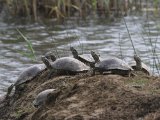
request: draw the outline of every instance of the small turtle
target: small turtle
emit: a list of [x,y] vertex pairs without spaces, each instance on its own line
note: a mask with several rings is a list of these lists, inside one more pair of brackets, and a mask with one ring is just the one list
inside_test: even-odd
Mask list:
[[7,96],[8,97],[14,95],[15,91],[18,91],[16,92],[23,90],[24,86],[25,85],[21,85],[31,80],[35,77],[42,72],[44,72],[42,71],[46,69],[44,68],[46,68],[44,64],[37,64],[32,66],[31,66],[27,68],[23,71],[22,72],[19,76],[16,82],[10,86],[8,87]]
[[[77,51],[74,47],[70,47],[70,49],[74,58],[77,59],[87,65],[91,67],[94,67],[95,62],[93,58],[90,54],[85,54],[79,55]],[[100,57],[99,59],[101,59]]]
[[[21,85],[21,84],[33,79],[35,77],[45,69],[47,67],[43,64],[37,64],[32,66],[31,66],[25,69],[19,76],[17,80],[14,85],[14,86],[18,86]],[[53,61],[57,60],[55,59],[57,58],[53,55],[47,55],[46,58],[48,58],[52,60]]]
[[94,59],[96,63],[94,68],[93,69],[93,76],[97,70],[99,72],[102,74],[104,73],[102,72],[112,72],[110,73],[115,74],[124,75],[122,76],[126,75],[130,76],[131,75],[131,71],[133,70],[127,63],[120,59],[115,57],[109,58],[103,60],[99,60],[99,56],[94,53],[96,52],[91,51],[91,54]]
[[[31,66],[25,69],[19,76],[15,84],[13,85],[17,86],[30,80],[31,80],[44,70],[46,67],[44,64],[38,64]],[[57,60],[55,59],[57,58],[53,55],[49,55],[45,57],[48,58],[49,58],[53,61]]]
[[25,83],[25,82],[30,80],[40,73],[42,71],[45,69],[45,65],[43,64],[38,64],[31,66],[25,69],[19,76],[17,80],[14,85],[17,86],[23,83]]
[[53,92],[57,89],[48,89],[43,91],[38,94],[33,102],[34,107],[36,107],[37,108],[42,106],[45,105],[49,96],[50,95],[55,93]]
[[74,58],[68,57],[64,57],[60,58],[55,61],[51,63],[48,60],[45,56],[42,56],[42,60],[43,62],[50,71],[49,78],[51,77],[52,73],[59,74],[74,74],[84,72],[86,72],[90,70],[90,67],[86,65],[80,61]]
[[128,64],[135,70],[133,71],[141,71],[150,76],[152,75],[152,72],[151,72],[149,67],[144,63],[142,61],[138,55],[134,55],[134,60],[136,61],[132,61],[132,62]]
[[[23,71],[22,72],[19,76],[16,82],[9,87],[7,93],[7,97],[12,95],[10,95],[12,92],[15,93],[12,91],[15,86],[15,88],[16,91],[19,90],[23,89],[23,85],[21,88],[21,84],[25,83],[31,80],[35,77],[42,72],[43,72],[44,69],[45,71],[46,66],[43,64],[38,64],[31,66],[27,68]],[[45,56],[53,61],[57,60],[55,59],[57,58],[53,55],[47,55],[49,56]]]

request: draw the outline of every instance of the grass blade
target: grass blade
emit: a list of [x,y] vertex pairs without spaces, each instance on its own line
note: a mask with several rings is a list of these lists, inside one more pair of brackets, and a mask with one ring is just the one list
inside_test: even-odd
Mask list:
[[32,46],[32,43],[22,34],[23,33],[18,30],[20,29],[16,29],[21,36],[25,41],[27,43],[28,49],[28,51],[29,49],[31,54],[30,55],[26,54],[28,55],[24,54],[24,55],[32,57],[32,59],[36,60],[35,52]]

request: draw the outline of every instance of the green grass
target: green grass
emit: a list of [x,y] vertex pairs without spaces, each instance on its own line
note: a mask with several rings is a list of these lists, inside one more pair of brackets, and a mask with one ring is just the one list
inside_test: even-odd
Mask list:
[[27,52],[19,51],[18,52],[22,55],[29,58],[34,61],[36,60],[36,57],[35,52],[32,45],[31,41],[26,38],[28,37],[25,37],[19,29],[16,29],[24,41],[26,42],[27,46]]
[[17,119],[22,115],[24,111],[22,110],[18,110],[16,111],[12,114],[10,115],[13,117],[17,118]]
[[125,84],[132,85],[141,85],[139,86],[147,85],[148,84],[150,80],[148,79],[142,78],[138,78],[134,79],[133,77],[133,79],[126,81]]

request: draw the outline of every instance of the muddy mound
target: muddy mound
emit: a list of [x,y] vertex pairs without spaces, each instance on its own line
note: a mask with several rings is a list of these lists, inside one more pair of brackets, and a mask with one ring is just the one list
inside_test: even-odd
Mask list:
[[[46,79],[48,71],[45,72],[28,83],[24,84],[24,89],[17,93],[16,93],[14,97],[7,100],[2,103],[0,107],[0,112],[1,120],[55,120],[121,120],[131,120],[140,119],[148,120],[152,119],[156,120],[160,119],[160,78],[154,77],[141,76],[132,78],[127,77],[123,77],[116,75],[102,75],[90,76],[86,74],[82,74],[74,76],[63,76],[55,77],[52,79]],[[33,107],[32,103],[35,97],[38,93],[42,91],[50,88],[59,89],[61,92],[59,96],[55,99],[51,99],[42,107],[37,109]]]

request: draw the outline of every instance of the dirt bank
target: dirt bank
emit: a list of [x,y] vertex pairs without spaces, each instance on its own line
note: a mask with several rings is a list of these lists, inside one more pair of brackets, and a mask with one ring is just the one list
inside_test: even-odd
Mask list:
[[[91,76],[84,74],[73,76],[61,76],[48,80],[46,78],[48,71],[45,72],[31,81],[25,84],[25,86],[23,90],[12,98],[5,101],[0,105],[0,120],[160,120],[160,78],[156,77],[138,76],[133,78],[118,76],[120,75],[99,75]],[[57,88],[61,90],[59,97],[54,101],[49,101],[46,105],[42,107],[37,109],[33,107],[32,102],[37,94],[42,91],[51,88]]]

